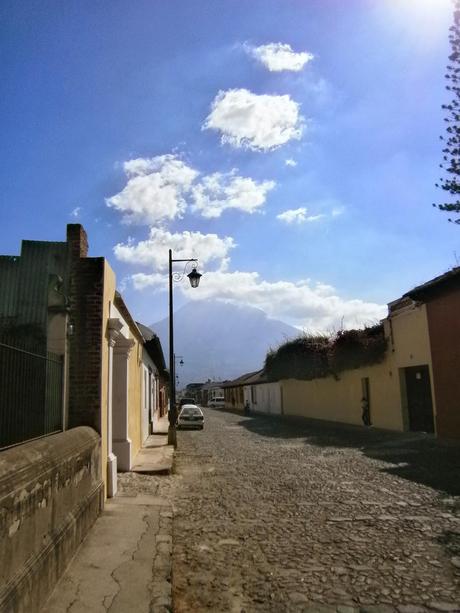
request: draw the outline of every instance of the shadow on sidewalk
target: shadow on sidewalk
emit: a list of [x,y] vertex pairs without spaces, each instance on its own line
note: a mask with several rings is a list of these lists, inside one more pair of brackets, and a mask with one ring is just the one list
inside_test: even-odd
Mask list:
[[407,432],[402,433],[311,419],[271,416],[253,414],[237,422],[239,425],[258,435],[273,438],[287,439],[292,438],[303,438],[306,445],[311,445],[319,447],[352,448],[358,449],[367,457],[389,463],[383,471],[396,476],[429,486],[443,494],[460,496],[460,443],[440,441],[425,433]]

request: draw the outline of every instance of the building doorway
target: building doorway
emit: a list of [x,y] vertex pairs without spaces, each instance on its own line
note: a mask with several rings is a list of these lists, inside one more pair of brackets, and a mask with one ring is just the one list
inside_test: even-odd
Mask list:
[[405,381],[409,426],[409,430],[414,431],[421,431],[430,433],[434,432],[434,421],[430,377],[428,365],[420,365],[422,366],[409,367],[405,368]]
[[363,423],[366,427],[372,425],[371,417],[370,398],[370,392],[369,377],[361,378],[362,395],[361,402],[361,415]]

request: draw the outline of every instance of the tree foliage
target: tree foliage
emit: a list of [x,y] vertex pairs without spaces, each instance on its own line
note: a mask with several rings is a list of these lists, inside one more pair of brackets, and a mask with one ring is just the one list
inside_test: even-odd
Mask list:
[[[447,83],[446,88],[452,95],[451,102],[442,106],[446,113],[444,120],[446,124],[446,137],[440,137],[444,143],[443,154],[443,163],[439,165],[446,172],[446,177],[442,178],[436,185],[450,196],[453,201],[432,205],[443,211],[460,214],[460,0],[453,0],[453,22],[449,30],[449,39],[451,50],[445,76]],[[453,219],[448,220],[460,225],[460,218]]]

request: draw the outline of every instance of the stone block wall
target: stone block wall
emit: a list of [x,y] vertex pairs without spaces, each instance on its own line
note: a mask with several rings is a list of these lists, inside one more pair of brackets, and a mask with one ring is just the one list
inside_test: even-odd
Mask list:
[[24,444],[2,452],[0,456],[0,611],[7,613],[34,613],[40,610],[77,549],[101,511],[103,503],[103,484],[101,478],[100,437],[89,427],[81,427]]

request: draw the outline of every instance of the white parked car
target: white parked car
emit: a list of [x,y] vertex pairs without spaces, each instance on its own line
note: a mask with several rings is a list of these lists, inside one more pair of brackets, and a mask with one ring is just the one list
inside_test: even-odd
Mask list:
[[182,406],[179,414],[177,422],[177,428],[194,428],[203,429],[204,425],[204,417],[202,412],[200,408],[193,404],[186,404]]
[[225,408],[225,401],[224,397],[216,397],[208,401],[208,406],[214,408]]

